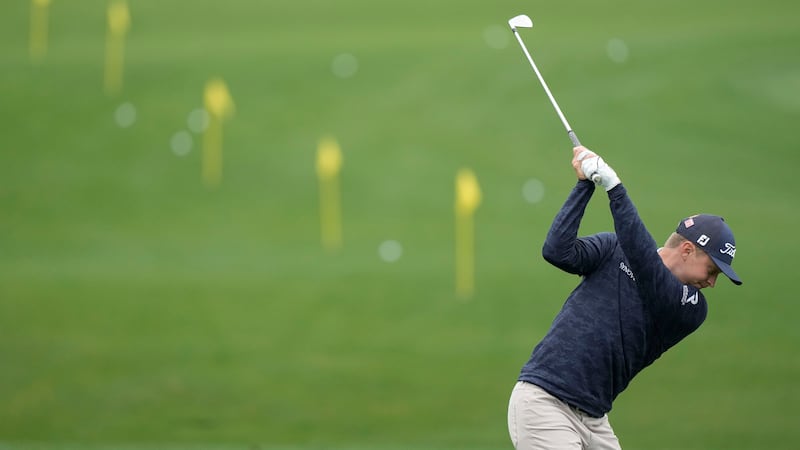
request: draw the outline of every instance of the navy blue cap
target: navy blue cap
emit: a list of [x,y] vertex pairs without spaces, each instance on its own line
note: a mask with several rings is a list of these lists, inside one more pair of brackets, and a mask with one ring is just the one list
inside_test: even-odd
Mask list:
[[677,233],[701,248],[714,262],[721,271],[735,284],[742,285],[741,281],[731,266],[736,249],[734,236],[730,228],[721,216],[702,214],[683,219],[676,228]]

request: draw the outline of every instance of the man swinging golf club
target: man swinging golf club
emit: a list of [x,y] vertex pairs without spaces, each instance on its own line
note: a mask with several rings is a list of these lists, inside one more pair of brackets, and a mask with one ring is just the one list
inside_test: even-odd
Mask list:
[[[511,395],[508,412],[509,433],[516,449],[621,449],[620,444],[607,418],[613,401],[628,385],[635,375],[700,326],[707,316],[707,303],[700,289],[714,286],[719,273],[723,273],[737,285],[742,283],[731,266],[736,249],[733,233],[721,217],[703,214],[684,218],[661,249],[646,229],[617,174],[601,157],[582,146],[554,98],[519,34],[517,28],[532,28],[533,22],[527,15],[518,15],[509,20],[509,25],[573,143],[573,165],[578,182],[553,221],[543,247],[543,257],[557,268],[582,277],[580,284],[568,297],[544,338],[534,349],[529,360],[523,367]],[[596,184],[607,192],[616,233],[602,233],[580,238],[576,235],[586,207],[595,189]]]
[[[736,250],[733,233],[721,217],[703,214],[684,218],[660,249],[645,227],[617,174],[601,157],[582,146],[573,148],[572,164],[578,181],[551,225],[543,247],[543,257],[557,268],[582,277],[579,285],[568,297],[545,337],[535,347],[529,360],[523,367],[511,395],[508,412],[509,433],[516,449],[621,449],[620,444],[607,418],[613,401],[628,385],[634,376],[665,352],[699,327],[706,318],[707,304],[701,289],[714,286],[720,272],[738,285],[741,281],[731,266]],[[582,217],[596,185],[602,187],[608,194],[615,231],[583,237],[577,236]]]

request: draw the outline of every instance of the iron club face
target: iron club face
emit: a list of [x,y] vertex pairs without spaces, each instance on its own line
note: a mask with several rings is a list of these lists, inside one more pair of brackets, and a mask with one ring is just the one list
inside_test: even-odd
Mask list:
[[533,23],[529,16],[522,14],[524,15],[519,15],[512,18],[508,21],[510,27],[514,30],[517,28],[533,28]]

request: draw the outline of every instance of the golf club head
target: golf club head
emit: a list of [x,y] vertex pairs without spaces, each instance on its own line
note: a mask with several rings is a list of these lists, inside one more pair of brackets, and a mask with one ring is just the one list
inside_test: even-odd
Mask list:
[[514,30],[519,27],[524,28],[533,28],[533,23],[529,16],[522,14],[524,15],[519,15],[512,18],[508,21],[510,27]]

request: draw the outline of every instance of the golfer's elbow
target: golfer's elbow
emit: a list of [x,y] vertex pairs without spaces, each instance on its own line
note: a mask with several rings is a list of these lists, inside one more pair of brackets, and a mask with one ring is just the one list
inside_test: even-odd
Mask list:
[[547,242],[545,242],[542,248],[542,256],[546,261],[555,266],[561,268],[572,260],[572,252],[566,248],[560,248]]

